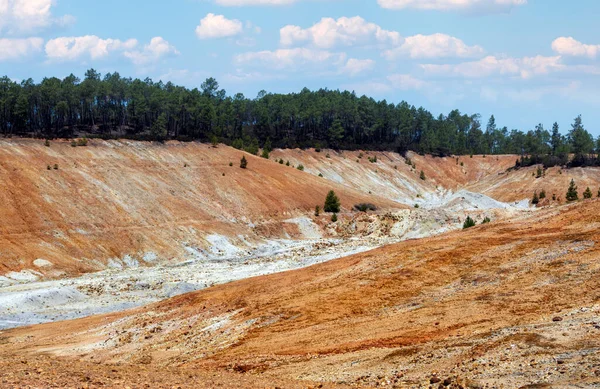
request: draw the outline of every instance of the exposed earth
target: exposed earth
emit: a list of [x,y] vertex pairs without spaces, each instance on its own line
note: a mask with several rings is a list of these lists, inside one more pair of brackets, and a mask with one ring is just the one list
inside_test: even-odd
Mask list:
[[[0,387],[244,387],[421,387],[488,388],[600,387],[600,265],[598,252],[600,199],[564,204],[564,194],[571,179],[596,193],[600,184],[600,169],[549,169],[538,179],[535,167],[512,170],[517,156],[429,157],[409,153],[408,159],[395,153],[275,150],[269,160],[247,155],[248,169],[238,167],[242,152],[222,145],[92,141],[88,147],[72,148],[68,142],[0,141],[0,200],[4,204],[0,224]],[[343,202],[338,222],[331,222],[329,214],[314,215],[314,209],[333,188]],[[462,224],[468,215],[479,223],[487,216],[493,222],[462,231]],[[538,209],[529,205],[529,198],[543,189],[549,194]],[[354,203],[375,203],[377,211],[364,213],[353,210]]]

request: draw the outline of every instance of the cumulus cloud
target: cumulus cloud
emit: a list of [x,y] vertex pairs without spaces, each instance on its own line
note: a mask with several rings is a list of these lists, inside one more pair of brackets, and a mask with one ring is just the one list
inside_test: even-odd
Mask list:
[[0,61],[13,60],[28,56],[34,53],[40,52],[43,46],[44,41],[40,38],[34,37],[33,38],[21,39],[12,39],[4,38],[0,39]]
[[485,52],[481,46],[469,46],[459,39],[445,34],[438,34],[428,35],[417,35],[406,38],[404,43],[400,46],[392,49],[387,50],[382,54],[387,60],[392,60],[402,56],[407,56],[414,59],[421,58],[440,58],[457,57],[461,58],[476,57],[481,55]]
[[495,56],[488,56],[480,60],[449,65],[425,64],[420,66],[426,73],[448,76],[457,76],[467,78],[479,78],[502,75],[507,76],[517,76],[525,79],[534,76],[546,74],[556,71],[560,71],[566,68],[561,62],[561,56],[547,57],[541,56],[517,58],[499,58]]
[[352,77],[371,70],[375,67],[375,61],[368,59],[360,59],[350,58],[346,63],[340,70],[340,73],[346,74]]
[[60,17],[55,17],[52,13],[52,8],[55,4],[55,0],[0,0],[0,31],[5,31],[11,33],[29,32],[42,30],[53,26],[69,24],[73,20],[73,16],[67,15]]
[[297,69],[306,65],[310,65],[328,63],[336,65],[341,65],[346,59],[345,53],[334,53],[324,50],[316,50],[305,48],[292,48],[290,49],[281,49],[273,51],[268,51],[250,52],[237,55],[234,60],[237,64],[266,66],[272,69]]
[[411,9],[424,10],[447,11],[478,11],[505,12],[516,6],[526,5],[528,0],[378,0],[378,4],[382,7],[388,9]]
[[366,22],[363,18],[357,16],[355,17],[342,17],[336,20],[332,18],[322,18],[321,21],[306,29],[293,25],[287,25],[280,30],[280,43],[285,46],[292,46],[304,44],[310,44],[316,47],[325,49],[340,46],[374,45],[374,44],[395,46],[402,43],[402,38],[398,32],[385,30],[379,26],[373,23]]
[[222,15],[216,15],[212,13],[209,13],[202,19],[196,29],[196,34],[199,39],[208,39],[230,37],[240,34],[243,30],[243,23],[240,21],[235,19],[231,20]]
[[571,37],[560,37],[553,41],[552,45],[552,49],[557,53],[561,55],[568,56],[584,57],[595,58],[600,52],[600,45],[594,45],[584,44],[578,41]]
[[123,54],[128,58],[136,65],[145,65],[156,62],[162,58],[172,55],[178,55],[179,51],[172,45],[162,37],[155,37],[151,39],[150,43],[144,46],[143,50],[127,51]]
[[118,39],[103,39],[93,35],[76,37],[61,37],[53,39],[47,42],[45,47],[46,55],[50,60],[63,61],[69,61],[89,58],[95,60],[104,58],[114,52],[122,52],[134,49],[138,43],[136,39],[130,39],[126,41],[122,41]]

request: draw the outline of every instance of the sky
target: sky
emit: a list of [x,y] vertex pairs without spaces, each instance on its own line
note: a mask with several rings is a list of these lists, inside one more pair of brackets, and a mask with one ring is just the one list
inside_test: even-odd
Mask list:
[[586,128],[596,136],[600,135],[600,41],[600,2],[595,0],[351,0],[102,0],[0,0],[0,73],[18,81],[31,78],[37,81],[53,76],[63,78],[72,73],[80,78],[91,67],[103,74],[118,71],[123,77],[152,78],[196,89],[207,77],[214,77],[230,96],[239,92],[254,98],[262,89],[271,92],[298,92],[304,87],[349,90],[391,103],[406,101],[416,106],[423,106],[437,116],[457,109],[468,114],[481,113],[484,125],[493,113],[498,125],[528,131],[541,122],[548,130],[556,120],[564,134],[577,115],[581,114]]

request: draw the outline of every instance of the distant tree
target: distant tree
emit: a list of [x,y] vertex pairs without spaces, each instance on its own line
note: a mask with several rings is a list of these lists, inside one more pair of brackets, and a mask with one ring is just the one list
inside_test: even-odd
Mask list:
[[541,200],[546,198],[547,196],[546,192],[543,188],[539,195],[539,199]]
[[566,194],[566,200],[570,202],[578,200],[579,196],[578,198],[577,186],[575,184],[574,180],[572,179],[569,186],[568,190]]
[[240,162],[240,166],[242,169],[246,169],[248,164],[248,162],[244,155]]
[[420,179],[422,180],[426,180],[426,177],[424,171],[421,171],[420,174]]
[[482,222],[482,224],[487,224],[491,223],[491,219],[490,218],[486,216]]
[[583,127],[581,115],[575,118],[572,128],[569,135],[573,150],[572,151],[576,154],[582,155],[585,154],[590,154],[594,149],[594,143],[593,138]]
[[328,131],[328,136],[330,144],[336,149],[339,145],[340,141],[344,138],[344,135],[345,131],[340,120],[339,119],[335,119]]
[[339,199],[333,190],[331,190],[326,197],[324,208],[324,211],[328,213],[339,213],[341,204]]
[[242,150],[244,146],[243,143],[242,139],[238,138],[233,141],[232,146],[233,147],[239,150]]
[[262,154],[262,158],[269,159],[270,154],[272,150],[272,144],[270,138],[267,138],[267,140],[264,145],[263,148]]
[[215,148],[218,146],[218,140],[217,136],[213,134],[212,136],[211,134],[211,143],[214,149]]
[[544,173],[542,168],[540,167],[538,167],[536,173],[536,178],[540,178],[544,176],[543,175]]
[[315,208],[315,214],[314,212],[315,217],[319,217],[320,215],[321,209],[319,205],[318,204]]
[[469,216],[468,215],[463,225],[463,229],[467,229],[475,226],[476,224],[476,222]]
[[167,123],[166,116],[164,113],[160,115],[159,116],[153,124],[151,128],[151,134],[154,140],[163,140],[166,138],[167,132]]
[[591,189],[588,187],[587,187],[583,194],[584,199],[591,199],[593,196]]

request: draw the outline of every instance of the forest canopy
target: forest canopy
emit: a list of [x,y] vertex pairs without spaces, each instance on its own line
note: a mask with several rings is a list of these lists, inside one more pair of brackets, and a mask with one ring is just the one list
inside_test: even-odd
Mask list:
[[167,83],[121,77],[118,73],[101,74],[90,68],[82,79],[70,74],[66,79],[44,78],[39,84],[30,79],[17,83],[6,77],[0,79],[0,130],[4,136],[25,136],[51,139],[76,137],[125,138],[148,140],[216,140],[239,148],[257,150],[268,141],[274,147],[288,148],[299,147],[387,150],[402,152],[412,151],[437,155],[496,154],[517,154],[530,157],[521,159],[522,164],[537,162],[543,156],[553,156],[559,160],[570,153],[581,155],[596,153],[599,144],[584,127],[581,118],[577,117],[567,135],[561,135],[557,123],[549,132],[540,124],[528,131],[498,127],[493,115],[484,127],[479,114],[465,114],[456,109],[445,115],[436,116],[422,107],[416,107],[404,101],[396,104],[363,96],[357,96],[354,92],[322,89],[315,91],[304,89],[298,93],[275,94],[262,91],[254,98],[247,98],[242,94],[228,95],[214,78],[209,78],[198,88],[191,89]]

